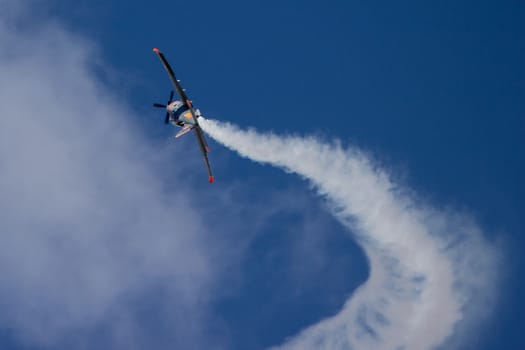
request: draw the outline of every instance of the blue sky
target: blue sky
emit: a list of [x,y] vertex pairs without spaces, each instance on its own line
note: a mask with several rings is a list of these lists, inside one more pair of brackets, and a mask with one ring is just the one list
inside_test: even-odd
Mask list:
[[[284,135],[313,135],[365,150],[404,190],[415,192],[419,201],[444,212],[452,212],[477,224],[486,240],[504,256],[498,268],[498,301],[488,320],[455,338],[465,338],[462,349],[517,349],[525,347],[522,291],[525,286],[519,272],[523,266],[524,198],[525,74],[524,5],[516,0],[485,4],[472,1],[447,1],[434,4],[412,1],[371,3],[291,1],[214,2],[210,1],[160,1],[150,6],[138,1],[117,2],[80,0],[74,4],[64,1],[20,3],[14,24],[2,33],[2,47],[19,37],[29,45],[22,49],[34,69],[54,71],[52,51],[71,52],[72,59],[59,57],[71,71],[40,78],[61,82],[56,94],[38,96],[37,102],[50,105],[42,114],[51,121],[42,125],[42,117],[29,125],[7,124],[23,134],[42,135],[66,140],[58,145],[38,136],[55,154],[64,148],[78,149],[80,165],[87,159],[90,177],[82,169],[80,198],[97,198],[88,210],[101,219],[95,239],[75,240],[74,248],[90,247],[86,260],[96,258],[112,266],[106,277],[112,288],[92,290],[101,298],[85,297],[98,308],[90,314],[88,303],[79,311],[60,296],[78,296],[78,290],[52,274],[61,271],[65,279],[78,271],[47,270],[42,280],[25,270],[20,278],[7,278],[0,291],[10,316],[1,318],[0,347],[16,349],[79,348],[110,344],[115,348],[128,346],[124,338],[138,346],[183,347],[203,337],[201,348],[258,349],[278,345],[307,327],[337,313],[354,290],[366,280],[370,268],[364,252],[344,226],[331,216],[329,206],[303,179],[248,161],[210,139],[216,184],[208,187],[197,149],[190,137],[176,142],[170,137],[175,131],[162,125],[163,114],[150,108],[151,102],[164,102],[170,91],[169,81],[151,49],[157,46],[166,54],[193,100],[206,117]],[[61,193],[78,187],[69,177],[60,177],[71,169],[70,163],[56,158],[39,165],[63,170],[42,175]],[[68,201],[52,210],[44,210],[35,225],[45,221],[46,246],[53,252],[54,229],[64,220],[55,216],[70,206]],[[3,214],[4,232],[31,231],[14,219],[18,208],[33,208],[32,204],[13,205],[4,198],[2,207],[13,208],[13,214]],[[66,106],[76,117],[48,117],[62,108],[57,101],[71,92],[73,101],[85,102],[86,107]],[[76,218],[88,224],[92,219],[71,211],[71,232],[84,234]],[[32,308],[26,303],[43,285],[46,305]],[[117,260],[106,257],[121,249],[112,240],[127,240],[130,231],[134,238]],[[79,264],[82,285],[91,281],[91,263]],[[76,62],[88,65],[81,84],[75,86]],[[4,109],[3,118],[21,119],[22,110]],[[5,149],[21,149],[21,136],[1,146]],[[11,297],[17,283],[29,286],[20,298]],[[27,192],[28,199],[47,198],[51,194]],[[2,250],[2,259],[11,264],[19,261]],[[51,330],[39,325],[49,318],[55,321]],[[0,165],[18,156],[6,152]],[[82,124],[86,130],[80,141],[66,134],[83,133]],[[53,22],[59,33],[42,31]],[[105,244],[111,248],[99,257],[98,247]],[[185,247],[172,254],[162,246]],[[6,102],[15,91],[2,88]],[[100,212],[95,210],[106,197],[111,198]],[[112,177],[100,176],[104,169],[112,169]],[[5,175],[2,185],[8,189],[11,179]],[[2,275],[17,276],[17,271],[8,269]],[[162,233],[153,235],[153,244],[145,237],[153,231]],[[4,243],[19,244],[5,234]],[[73,322],[73,328],[63,326],[64,319]],[[137,277],[125,277],[136,267]],[[152,188],[136,190],[148,183]],[[73,253],[59,261],[66,263]]]

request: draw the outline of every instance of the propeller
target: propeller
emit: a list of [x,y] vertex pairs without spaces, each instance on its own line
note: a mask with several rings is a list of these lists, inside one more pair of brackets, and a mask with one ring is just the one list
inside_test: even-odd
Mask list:
[[[174,95],[174,91],[172,90],[170,94],[169,99],[166,105],[158,103],[155,103],[154,102],[153,107],[160,108],[166,108],[172,101]],[[165,124],[168,124],[169,122],[169,111],[166,112],[165,120]]]

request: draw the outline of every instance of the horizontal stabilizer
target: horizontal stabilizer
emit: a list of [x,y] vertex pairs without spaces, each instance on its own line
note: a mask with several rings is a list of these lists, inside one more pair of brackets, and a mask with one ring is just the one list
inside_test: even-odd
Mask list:
[[185,125],[175,136],[175,138],[178,138],[182,136],[187,133],[193,129],[193,125]]

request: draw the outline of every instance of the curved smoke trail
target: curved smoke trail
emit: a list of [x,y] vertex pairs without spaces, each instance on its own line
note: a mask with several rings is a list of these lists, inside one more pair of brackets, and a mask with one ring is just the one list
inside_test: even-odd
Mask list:
[[461,219],[423,207],[393,183],[387,174],[371,162],[369,158],[357,149],[343,149],[340,145],[323,143],[313,138],[282,137],[271,134],[260,134],[253,130],[241,130],[230,124],[200,118],[201,126],[213,138],[241,155],[257,162],[272,164],[309,180],[330,203],[333,214],[356,235],[369,260],[370,274],[366,283],[355,291],[338,314],[304,330],[280,347],[290,349],[433,349],[451,337],[461,324],[467,323],[477,307],[492,297],[496,253],[484,240],[474,225],[467,224]]

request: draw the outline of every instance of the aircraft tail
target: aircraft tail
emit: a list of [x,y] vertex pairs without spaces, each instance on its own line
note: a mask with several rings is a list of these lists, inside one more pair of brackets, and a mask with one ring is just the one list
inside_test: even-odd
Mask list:
[[182,136],[187,133],[193,129],[194,125],[185,125],[175,136],[175,138],[178,138]]

